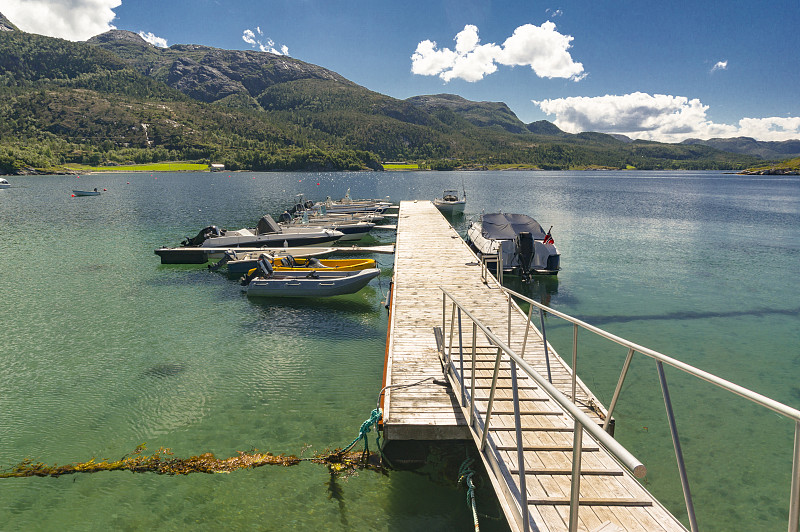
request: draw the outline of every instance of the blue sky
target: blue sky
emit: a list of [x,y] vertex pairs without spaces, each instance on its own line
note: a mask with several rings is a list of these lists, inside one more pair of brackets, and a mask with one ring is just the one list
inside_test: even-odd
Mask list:
[[637,138],[675,142],[688,138],[750,136],[760,140],[800,140],[800,0],[775,0],[763,3],[730,1],[652,2],[619,0],[543,1],[440,0],[393,2],[350,0],[191,0],[0,0],[0,11],[24,31],[81,41],[113,27],[138,32],[155,45],[198,44],[230,49],[270,51],[326,67],[372,90],[398,98],[427,94],[452,93],[474,101],[505,101],[524,123],[545,119],[570,132],[589,131],[620,133]]

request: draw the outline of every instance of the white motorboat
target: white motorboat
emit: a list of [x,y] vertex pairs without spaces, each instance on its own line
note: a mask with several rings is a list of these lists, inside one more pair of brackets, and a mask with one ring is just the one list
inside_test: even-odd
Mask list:
[[347,219],[343,217],[313,216],[308,216],[308,211],[303,211],[302,215],[298,217],[293,217],[287,210],[280,216],[280,226],[286,228],[309,227],[325,228],[339,231],[344,234],[339,241],[354,241],[359,240],[368,234],[371,229],[375,227],[375,223],[373,222],[360,219]]
[[331,243],[340,239],[345,235],[341,232],[336,230],[319,227],[281,227],[268,215],[264,215],[259,221],[255,229],[245,228],[238,230],[224,230],[214,226],[209,226],[203,229],[193,238],[186,238],[181,245],[185,247],[211,247],[218,248],[241,247],[276,247],[313,246]]
[[484,214],[479,222],[472,222],[467,231],[467,241],[479,257],[501,255],[504,272],[515,273],[525,276],[532,274],[557,274],[560,269],[560,256],[549,230],[545,233],[541,225],[535,220],[527,215],[519,214],[494,213]]
[[350,196],[350,189],[348,188],[346,194],[341,200],[335,201],[328,196],[324,202],[316,202],[306,201],[303,205],[308,210],[325,214],[356,213],[370,213],[381,214],[393,205],[387,200],[370,199],[366,200],[353,200]]
[[308,272],[274,271],[269,261],[259,259],[258,266],[261,275],[248,281],[246,291],[248,296],[269,297],[324,297],[356,293],[370,282],[369,281],[380,274],[380,268],[372,268],[354,271],[329,271],[321,270]]
[[11,185],[10,184],[6,179],[2,178],[0,178],[0,189],[10,188]]
[[[196,247],[163,247],[153,251],[161,258],[161,264],[203,264],[213,259],[224,259],[230,252],[241,253],[253,252],[264,253],[278,257],[291,254],[295,258],[321,257],[342,251],[342,248],[324,247],[317,246],[313,247],[251,247],[241,246],[234,248],[222,248],[195,246]],[[352,248],[344,248],[348,251]]]
[[465,191],[460,199],[457,190],[444,190],[442,197],[434,199],[434,204],[441,212],[450,214],[463,213],[465,208],[466,200]]

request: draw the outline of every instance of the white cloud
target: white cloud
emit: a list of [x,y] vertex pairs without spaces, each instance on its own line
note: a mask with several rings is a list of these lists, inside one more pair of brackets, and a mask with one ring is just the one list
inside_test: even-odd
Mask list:
[[260,27],[256,27],[255,31],[248,29],[244,29],[242,36],[243,41],[249,44],[254,48],[258,48],[261,52],[266,52],[278,55],[289,55],[289,51],[287,45],[281,45],[278,50],[274,41],[268,37],[265,38],[263,32]]
[[122,0],[3,0],[1,12],[22,31],[75,41],[81,41],[115,28],[111,23],[116,15],[113,10],[121,5]]
[[728,61],[726,60],[724,61],[719,61],[712,67],[711,72],[713,72],[717,70],[726,70],[728,65]]
[[256,41],[254,32],[253,31],[249,29],[245,29],[243,33],[242,38],[245,42],[254,46],[256,45]]
[[167,39],[159,37],[150,32],[146,33],[142,31],[139,31],[139,35],[146,41],[151,44],[158,47],[167,48]]
[[515,29],[514,33],[501,45],[491,43],[480,45],[477,26],[468,25],[455,36],[456,45],[454,51],[448,48],[437,49],[436,41],[427,40],[420,42],[411,58],[412,62],[412,72],[421,75],[437,75],[446,82],[456,78],[468,81],[477,81],[497,70],[497,64],[509,66],[530,66],[537,76],[544,78],[566,78],[577,82],[585,76],[582,64],[574,62],[568,51],[573,37],[557,33],[555,23],[548,21],[539,26],[526,24]]
[[746,136],[762,140],[780,141],[800,138],[800,118],[791,117],[785,118],[774,117],[757,119],[744,118],[736,125],[714,123],[707,118],[706,113],[709,107],[697,100],[679,96],[636,92],[624,95],[608,95],[597,97],[572,97],[533,101],[543,112],[556,116],[554,124],[566,132],[575,133],[589,131],[623,134],[635,139],[669,142],[679,142],[688,138],[708,139],[718,137],[724,138]]
[[739,121],[739,130],[742,132],[740,136],[747,136],[755,138],[759,140],[771,140],[776,141],[796,139],[800,139],[800,117],[771,117],[767,118],[744,118]]

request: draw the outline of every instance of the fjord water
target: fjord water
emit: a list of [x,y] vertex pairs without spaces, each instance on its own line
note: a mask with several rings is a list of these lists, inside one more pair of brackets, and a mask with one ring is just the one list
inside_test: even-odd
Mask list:
[[[446,188],[465,188],[468,196],[466,215],[451,220],[461,232],[483,211],[525,212],[552,229],[564,268],[557,278],[539,278],[527,284],[511,280],[512,287],[569,314],[796,407],[800,407],[800,178],[743,176],[711,172],[402,172],[398,173],[210,173],[17,177],[0,195],[3,247],[0,259],[0,470],[28,458],[50,464],[123,457],[145,441],[150,452],[166,446],[179,458],[210,452],[221,458],[252,450],[308,455],[351,442],[374,406],[381,386],[387,319],[383,303],[391,276],[392,256],[375,256],[384,273],[359,294],[323,301],[261,301],[245,298],[236,282],[198,265],[161,265],[153,249],[175,244],[210,223],[229,228],[252,226],[263,213],[278,214],[302,192],[310,199],[341,198],[349,187],[354,198],[432,199]],[[382,475],[368,472],[333,482],[324,466],[269,467],[215,475],[166,476],[112,472],[64,477],[0,480],[0,529],[208,529],[326,529],[452,530],[472,527],[463,488],[457,485],[457,468],[466,451],[461,446],[452,453],[431,455],[425,468]],[[667,367],[667,374],[700,525],[705,530],[777,530],[787,526],[793,423]],[[654,361],[636,358],[616,412],[616,435],[649,469],[644,485],[687,522]],[[580,334],[578,373],[606,406],[609,402],[627,351]],[[482,529],[504,529],[496,504],[485,486],[477,493]],[[547,318],[548,338],[565,358],[571,357],[572,329]],[[108,189],[99,197],[71,197],[71,189]],[[392,241],[391,233],[375,233],[374,240]]]

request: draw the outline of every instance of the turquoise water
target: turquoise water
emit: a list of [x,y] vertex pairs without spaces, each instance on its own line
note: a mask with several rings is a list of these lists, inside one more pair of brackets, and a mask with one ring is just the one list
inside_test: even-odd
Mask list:
[[[381,383],[387,321],[382,303],[391,277],[392,256],[375,256],[384,273],[359,294],[320,302],[248,301],[236,282],[197,266],[161,266],[152,249],[175,244],[210,223],[230,228],[252,226],[263,212],[277,215],[301,192],[313,199],[342,196],[349,186],[353,197],[432,198],[463,183],[468,195],[467,214],[452,221],[460,231],[483,210],[528,213],[553,230],[564,268],[557,278],[513,286],[557,308],[795,407],[800,406],[800,284],[800,179],[740,176],[709,172],[651,173],[638,172],[407,172],[399,173],[306,173],[131,174],[13,178],[11,189],[0,190],[0,223],[4,244],[0,259],[0,346],[0,469],[29,458],[51,464],[124,456],[145,441],[150,452],[165,446],[181,457],[210,452],[224,458],[249,449],[307,455],[351,442],[374,406]],[[451,530],[472,526],[456,473],[464,448],[449,453],[432,455],[424,468],[381,475],[368,472],[331,484],[326,468],[311,464],[288,468],[267,467],[224,475],[162,476],[113,472],[57,478],[0,480],[0,528],[7,530],[50,529],[328,529]],[[700,526],[707,530],[776,530],[787,526],[792,424],[667,368]],[[679,517],[685,514],[653,361],[637,359],[616,412],[617,436],[648,466],[647,486]],[[581,336],[579,375],[608,405],[626,351]],[[571,329],[548,319],[548,338],[564,356],[571,352]],[[478,493],[482,514],[498,516],[496,504],[486,491]],[[71,198],[71,189],[107,188],[103,196]],[[503,529],[503,524],[483,516],[482,529]],[[374,233],[375,241],[391,241],[388,233]]]

